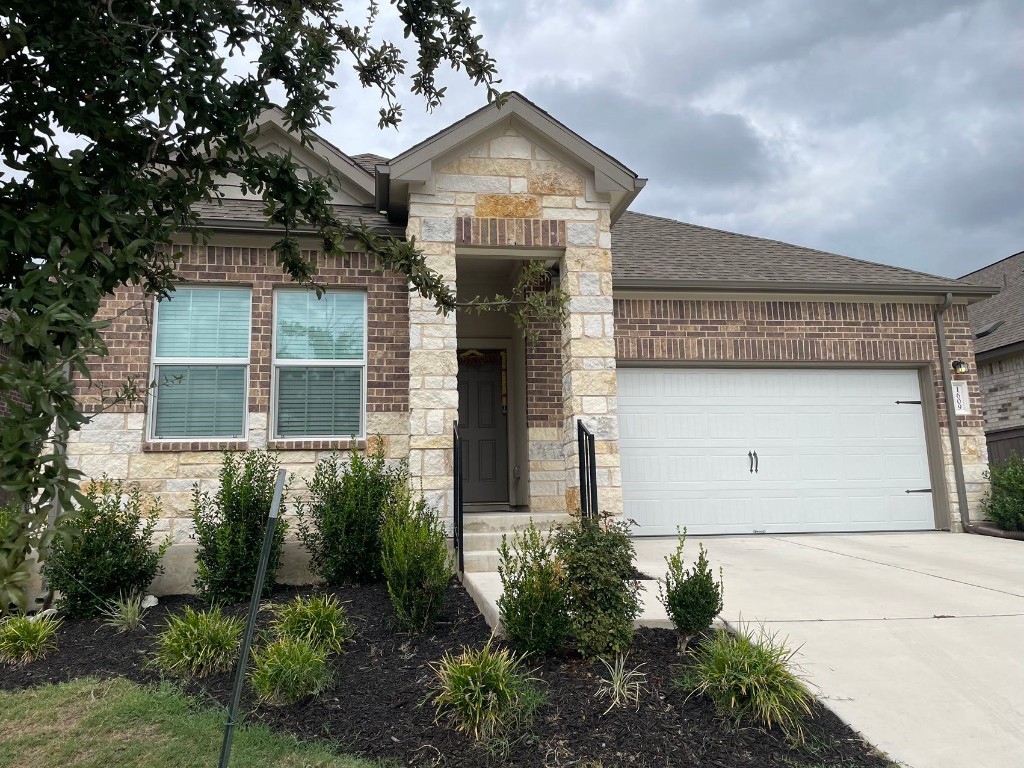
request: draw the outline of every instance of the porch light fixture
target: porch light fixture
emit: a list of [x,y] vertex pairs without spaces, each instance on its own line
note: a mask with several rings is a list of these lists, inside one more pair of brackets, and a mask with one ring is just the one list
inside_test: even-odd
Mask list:
[[956,360],[951,363],[952,370],[954,374],[959,375],[963,375],[968,371],[968,367],[967,363],[961,360]]

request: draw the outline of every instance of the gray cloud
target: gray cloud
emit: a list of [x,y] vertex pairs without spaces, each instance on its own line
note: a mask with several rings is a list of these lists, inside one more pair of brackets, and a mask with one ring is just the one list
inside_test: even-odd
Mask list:
[[[1024,217],[1018,214],[1024,189],[1024,4],[1018,0],[655,0],[521,0],[469,0],[507,87],[519,90],[564,123],[650,180],[634,209],[941,274],[959,275],[1024,248]],[[449,88],[445,107],[427,116],[412,97],[406,99],[407,117],[400,133],[375,133],[376,96],[351,87],[338,97],[339,115],[326,135],[343,147],[392,155],[481,105],[483,96],[456,73],[442,78]]]

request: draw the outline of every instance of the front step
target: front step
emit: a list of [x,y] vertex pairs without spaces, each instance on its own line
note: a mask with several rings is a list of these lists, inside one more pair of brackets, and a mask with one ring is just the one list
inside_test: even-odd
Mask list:
[[504,535],[528,526],[531,521],[545,536],[550,528],[560,523],[568,522],[573,518],[565,513],[466,513],[464,517],[464,532],[465,536],[464,563],[465,571],[475,573],[496,572],[500,561],[498,548]]

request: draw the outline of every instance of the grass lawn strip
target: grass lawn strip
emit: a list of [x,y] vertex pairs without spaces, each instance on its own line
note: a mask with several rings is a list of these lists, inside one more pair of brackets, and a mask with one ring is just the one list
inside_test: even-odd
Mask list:
[[[124,679],[104,680],[87,678],[19,691],[0,691],[0,742],[5,746],[0,753],[0,768],[90,768],[94,767],[145,768],[156,765],[166,768],[205,768],[215,764],[220,750],[225,715],[222,711],[200,706],[169,684],[142,687]],[[371,768],[380,764],[343,756],[327,747],[299,741],[295,736],[274,734],[264,725],[255,725],[235,730],[231,768],[261,767],[292,768]]]

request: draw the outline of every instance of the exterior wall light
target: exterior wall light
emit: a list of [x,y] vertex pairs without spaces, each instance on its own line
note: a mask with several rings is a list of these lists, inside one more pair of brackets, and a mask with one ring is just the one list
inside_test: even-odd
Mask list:
[[961,360],[954,360],[951,365],[953,373],[957,375],[963,375],[968,371],[968,367],[967,363]]

